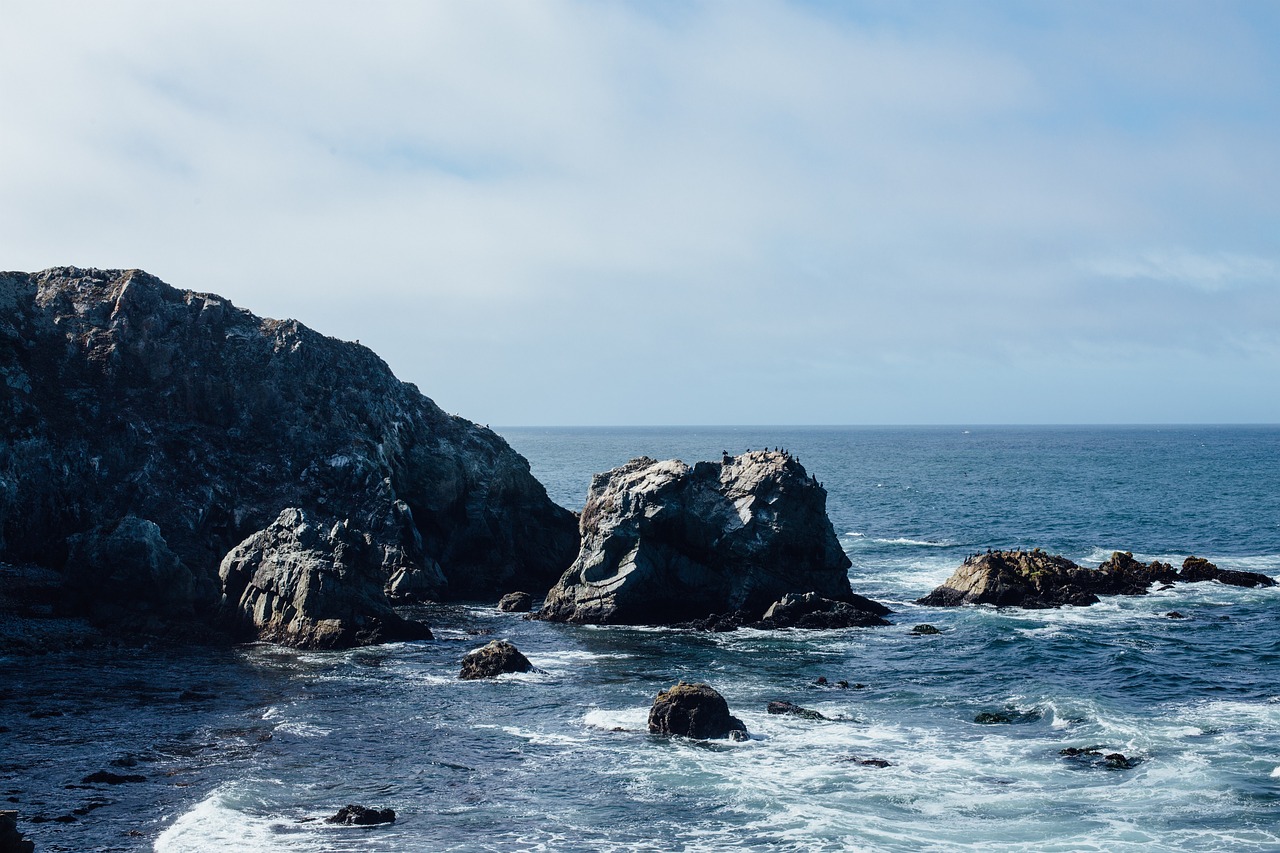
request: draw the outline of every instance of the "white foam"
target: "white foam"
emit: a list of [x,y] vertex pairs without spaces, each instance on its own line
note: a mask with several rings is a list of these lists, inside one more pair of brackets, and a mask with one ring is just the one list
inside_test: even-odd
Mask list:
[[156,838],[153,849],[157,853],[210,853],[214,851],[233,850],[254,853],[261,851],[314,851],[317,847],[315,840],[303,826],[275,815],[255,814],[256,809],[246,808],[248,797],[233,783],[216,788],[210,795],[180,816]]

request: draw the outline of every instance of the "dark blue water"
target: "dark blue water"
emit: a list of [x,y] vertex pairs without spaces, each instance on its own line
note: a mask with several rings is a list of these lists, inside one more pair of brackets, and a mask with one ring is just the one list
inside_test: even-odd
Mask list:
[[[957,427],[918,429],[503,429],[559,503],[580,507],[590,475],[642,454],[693,461],[751,448],[786,446],[823,482],[857,590],[897,609],[892,628],[708,635],[658,629],[574,627],[527,622],[480,605],[430,608],[439,640],[342,653],[300,653],[264,645],[220,652],[108,652],[0,662],[0,788],[42,850],[955,850],[1280,850],[1280,592],[1199,584],[1062,611],[929,610],[910,603],[942,581],[967,554],[993,547],[1041,547],[1093,566],[1117,548],[1172,562],[1194,552],[1226,567],[1280,574],[1280,428],[1033,428]],[[746,744],[712,745],[663,741],[641,733],[652,695],[678,678],[706,680],[722,691],[756,737]],[[546,672],[480,683],[457,681],[458,660],[491,634],[509,637]],[[401,817],[393,827],[339,830],[316,821],[348,802],[394,807]],[[1061,748],[1098,746],[1136,761],[1125,771],[1060,756]],[[141,784],[66,788],[99,768],[143,774]],[[765,714],[772,699],[789,699],[833,718],[821,723]],[[843,691],[813,686],[819,675],[865,685]],[[1010,713],[1017,724],[978,725],[977,713]],[[914,638],[910,627],[926,620],[943,630],[937,637]],[[75,816],[75,823],[25,823],[32,817]],[[888,760],[886,768],[865,767],[849,758]]]

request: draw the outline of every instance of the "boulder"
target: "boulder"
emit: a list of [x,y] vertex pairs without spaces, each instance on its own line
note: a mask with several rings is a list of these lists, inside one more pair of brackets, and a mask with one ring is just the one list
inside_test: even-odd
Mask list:
[[675,735],[696,739],[744,739],[748,736],[743,722],[731,715],[726,701],[721,694],[706,684],[680,681],[670,688],[659,692],[649,712],[648,727],[651,734]]
[[542,619],[579,623],[616,624],[676,624],[740,610],[756,621],[770,605],[789,593],[809,593],[841,603],[854,600],[847,577],[849,564],[826,514],[826,492],[791,455],[782,452],[758,451],[689,466],[680,461],[640,458],[593,478],[579,523],[580,547],[578,558],[548,594],[538,616]]
[[1097,595],[1145,595],[1152,584],[1169,584],[1178,580],[1179,576],[1170,564],[1153,561],[1149,564],[1144,564],[1134,558],[1131,552],[1113,552],[1110,558],[1099,565],[1098,572],[1102,577],[1094,578],[1095,583],[1094,590]]
[[[491,600],[515,588],[541,594],[566,570],[577,551],[575,515],[551,502],[522,457],[490,429],[444,412],[364,346],[327,337],[296,322],[260,318],[216,295],[176,289],[143,271],[63,268],[0,277],[0,417],[0,561],[76,572],[116,546],[108,542],[127,517],[132,542],[157,545],[150,552],[136,551],[118,577],[104,576],[118,599],[178,621],[214,615],[221,596],[217,571],[226,554],[293,506],[318,519],[343,521],[356,537],[371,540],[383,557],[381,584],[404,597]],[[173,573],[172,601],[147,600],[152,569]],[[141,522],[153,523],[164,535],[136,537]]]
[[475,679],[492,678],[502,674],[530,672],[536,670],[531,662],[511,643],[501,640],[493,640],[486,645],[468,653],[462,658],[460,679]]
[[941,635],[940,629],[928,623],[914,625],[911,632],[913,636],[920,636]]
[[1202,558],[1191,556],[1184,560],[1181,570],[1178,572],[1177,579],[1186,582],[1217,581],[1226,584],[1240,587],[1275,586],[1277,582],[1272,578],[1260,573],[1220,569],[1214,564]]
[[224,617],[231,626],[255,638],[299,647],[324,649],[343,648],[393,640],[427,639],[432,636],[427,626],[401,618],[392,609],[383,590],[385,545],[343,521],[319,519],[299,508],[287,508],[272,523],[234,548],[221,563],[220,576],[225,593],[223,601]]
[[343,807],[333,816],[326,818],[325,823],[344,825],[374,825],[392,823],[396,820],[396,813],[392,808],[376,809],[354,804],[350,804]]
[[883,626],[891,623],[881,617],[893,611],[883,605],[861,596],[851,593],[848,600],[838,601],[821,597],[814,592],[799,594],[789,593],[768,607],[760,621],[764,626],[777,628],[832,629],[855,627]]
[[503,596],[499,601],[497,606],[500,611],[507,612],[527,613],[531,611],[532,607],[532,597],[529,593],[518,591]]

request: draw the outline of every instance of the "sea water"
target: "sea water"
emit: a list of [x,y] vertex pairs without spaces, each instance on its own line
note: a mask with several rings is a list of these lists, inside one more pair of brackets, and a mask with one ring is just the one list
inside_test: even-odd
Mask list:
[[[700,634],[673,629],[552,625],[497,612],[489,602],[426,607],[436,640],[332,653],[303,652],[262,644],[226,650],[107,650],[0,661],[0,792],[40,851],[816,850],[1152,851],[1280,849],[1280,591],[1196,583],[1064,610],[929,609],[914,605],[972,552],[1036,546],[1092,567],[1118,549],[1175,563],[1193,553],[1225,567],[1280,575],[1280,429],[1267,427],[971,428],[503,429],[558,503],[580,509],[590,476],[639,455],[695,461],[751,448],[786,447],[824,484],[835,532],[850,558],[853,589],[892,606],[891,628]],[[708,681],[753,733],[746,743],[702,743],[649,736],[644,727],[653,695],[678,679]],[[512,639],[542,671],[477,682],[457,679],[461,655],[493,637]],[[395,824],[369,828],[331,826],[322,820],[349,802],[397,810]],[[823,722],[766,714],[771,700],[788,700],[826,715]],[[1059,754],[1068,747],[1124,753],[1128,769]],[[144,782],[82,785],[86,775],[103,770],[144,776]],[[942,633],[917,638],[910,628],[927,621]],[[1013,722],[976,723],[988,711]]]

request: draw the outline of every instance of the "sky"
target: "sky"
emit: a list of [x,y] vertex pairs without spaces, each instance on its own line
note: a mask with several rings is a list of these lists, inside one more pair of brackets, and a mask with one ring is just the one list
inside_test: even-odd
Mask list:
[[363,342],[445,409],[491,425],[1280,423],[1280,2],[1152,2],[569,2],[78,2],[0,0],[0,269],[34,271],[54,266],[145,269],[177,287],[221,294],[262,316],[294,318],[329,336]]

